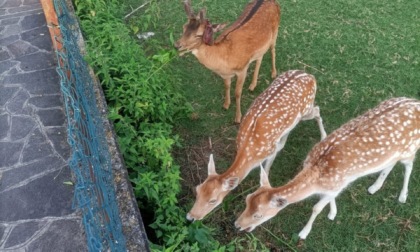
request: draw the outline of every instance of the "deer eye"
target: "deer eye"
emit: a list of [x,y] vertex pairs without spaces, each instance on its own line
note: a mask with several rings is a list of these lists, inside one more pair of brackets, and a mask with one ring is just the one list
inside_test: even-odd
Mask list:
[[211,200],[210,199],[209,204],[212,205],[216,204],[217,200],[215,199]]
[[253,215],[253,218],[256,219],[260,219],[264,216],[261,214],[256,213],[256,214]]

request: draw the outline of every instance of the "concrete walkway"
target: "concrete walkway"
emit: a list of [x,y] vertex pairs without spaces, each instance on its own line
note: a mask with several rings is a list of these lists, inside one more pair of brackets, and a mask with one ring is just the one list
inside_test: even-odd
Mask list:
[[80,214],[72,210],[73,194],[73,187],[64,183],[72,180],[67,161],[71,152],[66,139],[65,118],[59,84],[59,78],[55,70],[56,63],[49,34],[39,0],[0,0],[0,163],[0,251],[87,251],[84,229]]

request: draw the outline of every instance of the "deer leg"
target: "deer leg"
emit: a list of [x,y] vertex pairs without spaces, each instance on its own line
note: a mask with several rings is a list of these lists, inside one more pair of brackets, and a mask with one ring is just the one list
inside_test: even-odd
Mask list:
[[224,78],[225,92],[225,99],[223,107],[227,110],[229,107],[231,102],[230,97],[231,78],[226,78],[225,80]]
[[241,121],[242,114],[241,113],[241,98],[242,90],[243,86],[247,71],[247,68],[245,68],[242,72],[237,75],[237,80],[235,89],[236,107],[235,123],[240,123]]
[[265,160],[264,167],[264,169],[268,176],[271,167],[276,156],[276,153],[275,153],[271,155]]
[[[271,77],[274,79],[275,77],[276,79],[277,73],[275,60],[276,56],[275,49],[276,39],[274,39],[274,41],[272,45],[271,46],[272,65]],[[276,36],[277,38],[277,35]]]
[[387,177],[392,169],[394,165],[390,165],[392,166],[387,167],[384,169],[382,171],[376,181],[368,188],[368,192],[371,194],[373,194],[377,192],[382,186]]
[[330,220],[334,220],[334,217],[335,219],[337,213],[337,209],[336,205],[335,198],[331,200],[330,203],[330,211],[328,215],[328,217]]
[[308,222],[299,234],[300,239],[305,239],[310,232],[314,221],[319,213],[320,213],[327,204],[331,202],[331,200],[333,200],[335,199],[330,196],[326,195],[324,195],[320,200],[313,208],[312,214]]
[[310,112],[303,116],[301,120],[308,120],[315,119],[317,122],[320,130],[321,136],[321,140],[325,138],[327,136],[326,132],[324,128],[322,119],[320,115],[320,111],[318,106],[314,106]]
[[280,140],[277,144],[276,149],[276,153],[283,149],[287,140],[289,134],[285,134],[287,135],[282,136]]
[[282,137],[281,137],[279,142],[277,142],[276,147],[275,153],[274,153],[271,155],[266,159],[264,168],[267,174],[268,174],[271,167],[273,163],[278,152],[283,149],[287,140],[288,136],[288,134],[287,134]]
[[259,57],[261,58],[256,59],[256,63],[254,72],[252,81],[250,87],[249,85],[249,90],[252,91],[254,90],[257,84],[259,72],[259,70],[262,62],[262,58],[264,57]]
[[400,194],[399,198],[399,202],[404,203],[405,203],[408,195],[408,189],[409,177],[410,177],[413,165],[413,159],[408,159],[410,160],[401,160],[401,164],[402,162],[405,166],[404,180],[403,187]]

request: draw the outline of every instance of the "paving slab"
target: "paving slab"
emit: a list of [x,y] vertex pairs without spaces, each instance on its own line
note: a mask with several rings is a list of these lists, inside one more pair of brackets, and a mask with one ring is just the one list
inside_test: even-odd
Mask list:
[[72,175],[67,162],[70,156],[70,149],[67,140],[64,109],[59,85],[60,81],[55,69],[56,61],[42,8],[38,0],[0,0],[0,196],[0,251],[87,251],[86,238],[81,216],[72,206],[74,194],[73,187],[66,182],[72,181]]

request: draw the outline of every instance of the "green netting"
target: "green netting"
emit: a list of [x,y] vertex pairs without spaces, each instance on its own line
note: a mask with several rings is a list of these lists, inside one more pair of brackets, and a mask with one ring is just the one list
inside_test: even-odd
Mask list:
[[56,51],[59,66],[57,70],[61,78],[61,88],[64,99],[68,128],[68,141],[72,150],[72,154],[69,165],[76,176],[74,207],[79,207],[82,211],[89,251],[126,251],[124,238],[116,200],[112,171],[111,158],[107,145],[102,116],[98,111],[93,81],[89,73],[88,67],[82,56],[78,45],[79,35],[77,23],[73,15],[69,13],[65,0],[53,0],[59,22],[58,26],[61,32],[62,38],[56,38],[56,43],[62,44],[62,49]]

